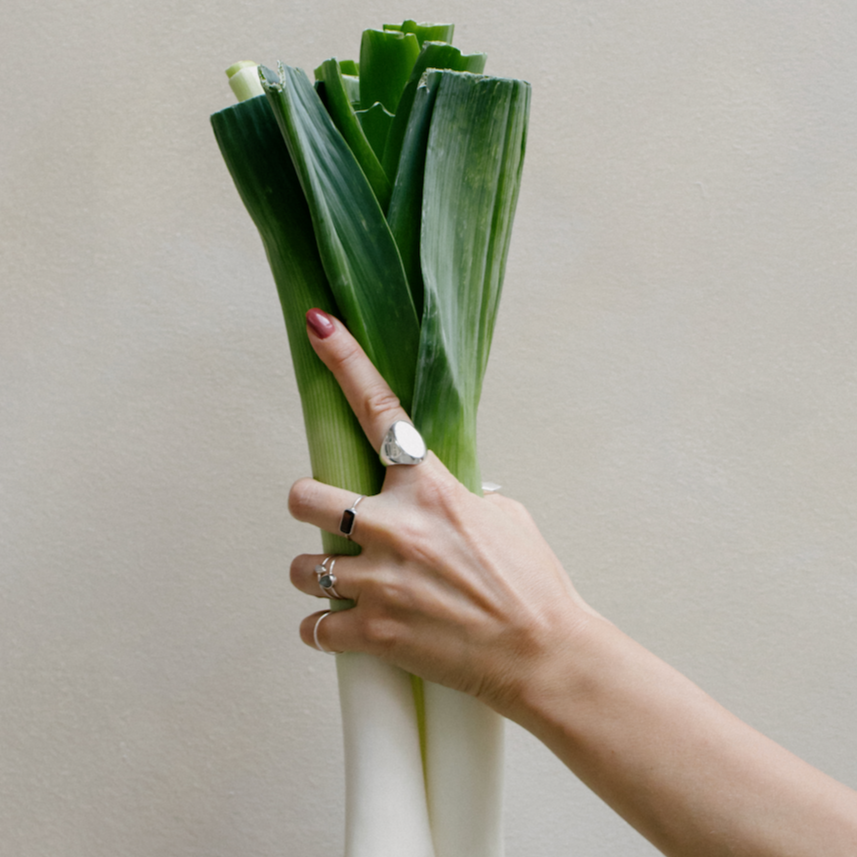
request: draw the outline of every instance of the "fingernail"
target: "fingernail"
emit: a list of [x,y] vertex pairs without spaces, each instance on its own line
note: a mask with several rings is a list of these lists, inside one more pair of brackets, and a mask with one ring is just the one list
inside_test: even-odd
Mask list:
[[336,329],[331,316],[318,308],[312,308],[306,314],[306,322],[318,338],[324,339],[331,335]]

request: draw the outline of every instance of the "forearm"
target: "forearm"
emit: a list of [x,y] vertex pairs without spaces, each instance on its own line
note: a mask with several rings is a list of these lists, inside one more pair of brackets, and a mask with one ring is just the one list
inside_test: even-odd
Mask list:
[[[355,541],[363,548],[359,556],[337,558],[338,590],[355,605],[352,609],[308,616],[300,626],[304,642],[327,651],[356,651],[374,654],[424,678],[475,695],[535,734],[599,795],[667,855],[687,857],[855,857],[857,853],[857,794],[812,768],[735,718],[690,682],[586,607],[524,507],[497,494],[482,498],[464,489],[431,453],[418,467],[389,467],[381,494],[363,499]],[[375,450],[394,421],[408,419],[392,392],[341,323],[316,309],[308,314],[314,350],[335,375]],[[300,480],[290,491],[290,510],[294,516],[335,534],[354,494],[312,480]],[[300,590],[319,597],[318,555],[302,555],[292,563],[291,577]]]
[[569,629],[553,641],[552,650],[524,686],[507,714],[534,733],[593,790],[666,855],[742,855],[759,857],[853,857],[857,852],[857,793],[824,775],[733,716],[688,680],[608,623],[594,616],[569,623]]

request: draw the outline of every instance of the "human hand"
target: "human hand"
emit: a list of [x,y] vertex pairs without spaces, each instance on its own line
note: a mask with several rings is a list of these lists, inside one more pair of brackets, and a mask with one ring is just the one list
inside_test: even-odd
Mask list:
[[[301,638],[313,647],[315,630],[325,650],[368,652],[424,678],[476,696],[502,713],[509,714],[525,683],[573,629],[595,613],[582,600],[526,510],[519,503],[495,493],[483,498],[470,493],[430,451],[422,464],[388,466],[381,494],[361,500],[351,538],[363,548],[360,556],[336,558],[336,591],[356,604],[353,609],[332,613],[316,628],[322,610],[301,622]],[[318,356],[334,374],[376,452],[392,422],[409,419],[391,390],[342,323],[317,309],[307,313],[309,337]],[[342,513],[356,499],[354,493],[304,478],[292,486],[288,504],[293,517],[333,533],[338,533]],[[314,570],[322,555],[300,555],[292,562],[291,579],[297,589],[323,598]]]

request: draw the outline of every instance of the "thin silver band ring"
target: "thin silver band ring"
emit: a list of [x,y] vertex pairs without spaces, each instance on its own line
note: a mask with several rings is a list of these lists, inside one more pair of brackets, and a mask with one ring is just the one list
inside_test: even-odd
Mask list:
[[332,611],[329,610],[322,613],[316,621],[313,632],[313,638],[315,646],[320,652],[331,655],[341,654],[341,653],[325,649],[321,644],[319,640],[318,633],[319,627],[321,623]]

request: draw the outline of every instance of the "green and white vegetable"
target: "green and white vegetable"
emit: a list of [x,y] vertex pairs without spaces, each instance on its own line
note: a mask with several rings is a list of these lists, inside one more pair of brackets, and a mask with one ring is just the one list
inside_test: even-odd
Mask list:
[[[211,116],[216,139],[241,197],[262,238],[282,304],[302,404],[314,477],[364,495],[380,491],[384,472],[332,377],[312,353],[304,329],[304,313],[314,305],[342,318],[409,411],[428,444],[465,485],[478,492],[481,484],[476,448],[476,414],[493,333],[523,163],[530,90],[527,82],[483,76],[484,54],[464,55],[451,46],[452,25],[405,23],[364,32],[359,64],[328,59],[317,68],[315,86],[302,71],[281,64],[276,72],[240,62],[228,70],[239,103]],[[497,857],[502,853],[502,720],[471,697],[419,681],[368,656],[350,653],[337,656],[346,753],[346,855],[353,857]],[[357,546],[337,536],[322,534],[324,551],[353,554]]]

